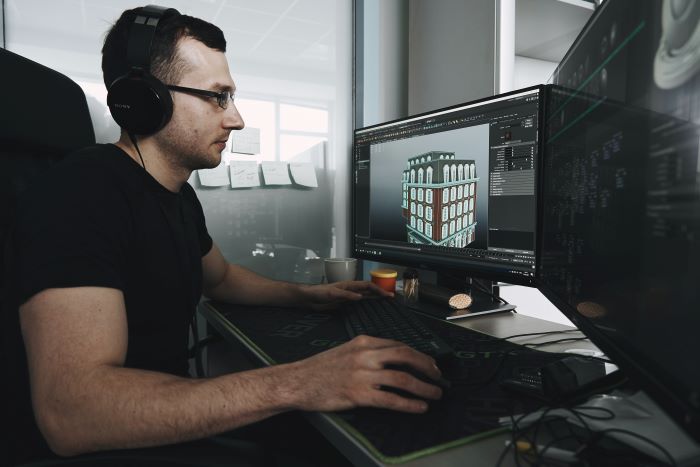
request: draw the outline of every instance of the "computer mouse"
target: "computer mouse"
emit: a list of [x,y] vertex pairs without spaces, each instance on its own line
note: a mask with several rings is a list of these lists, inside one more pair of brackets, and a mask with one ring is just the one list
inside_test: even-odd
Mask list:
[[[435,379],[425,374],[419,370],[409,365],[387,364],[384,368],[405,372],[424,382],[440,387],[443,392],[443,397],[451,386],[451,382],[448,380],[442,377]],[[402,389],[389,386],[382,386],[380,389],[397,394],[403,397],[415,399],[423,399],[417,395]]]

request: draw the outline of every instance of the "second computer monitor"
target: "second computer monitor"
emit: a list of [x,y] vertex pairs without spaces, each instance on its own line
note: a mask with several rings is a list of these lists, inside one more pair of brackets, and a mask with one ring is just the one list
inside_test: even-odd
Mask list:
[[353,254],[360,258],[434,269],[459,269],[476,276],[529,284],[534,278],[536,269],[536,236],[542,87],[532,87],[395,121],[355,130],[353,153]]

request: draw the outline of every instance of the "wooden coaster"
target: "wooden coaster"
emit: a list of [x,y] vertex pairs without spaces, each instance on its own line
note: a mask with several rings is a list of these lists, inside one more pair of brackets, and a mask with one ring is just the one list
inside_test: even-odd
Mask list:
[[457,294],[449,298],[448,303],[451,308],[458,309],[462,309],[467,308],[471,305],[472,301],[471,297],[466,294]]

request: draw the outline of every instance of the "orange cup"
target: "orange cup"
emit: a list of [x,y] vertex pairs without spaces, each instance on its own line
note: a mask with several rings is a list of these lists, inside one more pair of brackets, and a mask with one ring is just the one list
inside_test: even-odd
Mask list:
[[389,292],[394,293],[396,284],[397,276],[397,271],[390,269],[378,269],[370,271],[371,281],[381,288]]

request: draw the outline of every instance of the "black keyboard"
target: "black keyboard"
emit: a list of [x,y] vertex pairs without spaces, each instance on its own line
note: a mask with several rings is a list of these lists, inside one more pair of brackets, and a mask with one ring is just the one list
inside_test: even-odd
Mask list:
[[450,355],[454,352],[453,348],[440,338],[421,321],[413,311],[407,309],[400,304],[393,300],[377,299],[368,299],[355,302],[351,302],[344,307],[344,321],[346,329],[350,336],[366,335],[400,341],[419,351],[438,359]]

